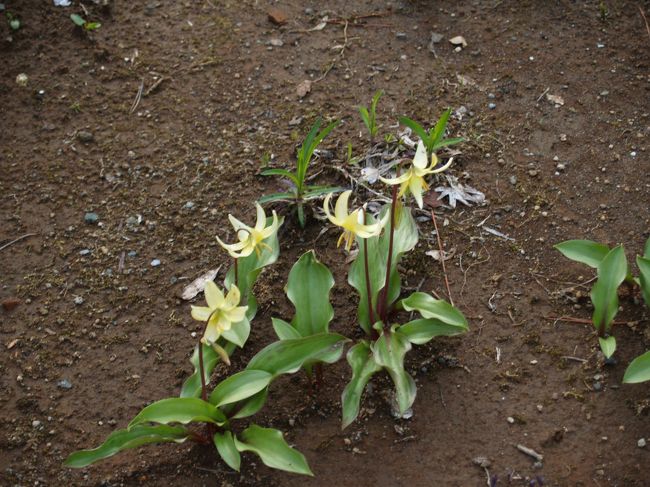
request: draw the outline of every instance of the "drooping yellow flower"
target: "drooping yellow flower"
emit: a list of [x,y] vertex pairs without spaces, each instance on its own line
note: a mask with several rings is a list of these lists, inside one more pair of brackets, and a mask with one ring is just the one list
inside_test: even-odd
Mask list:
[[387,179],[380,176],[380,179],[385,183],[391,185],[400,184],[399,196],[403,196],[408,189],[415,199],[420,209],[423,208],[422,192],[429,190],[429,186],[424,178],[426,175],[443,172],[451,165],[453,159],[451,159],[442,167],[434,169],[438,163],[438,159],[436,155],[432,153],[431,160],[431,164],[427,167],[428,160],[424,144],[420,141],[417,148],[416,153],[411,166],[407,172],[395,178]]
[[259,255],[261,248],[269,248],[269,246],[262,241],[275,233],[279,226],[278,216],[274,210],[272,214],[273,218],[270,226],[266,227],[266,216],[262,207],[256,201],[257,216],[257,220],[254,227],[249,227],[237,219],[229,213],[228,217],[236,232],[239,242],[232,244],[226,244],[217,236],[218,243],[234,258],[241,258],[249,256],[254,251]]
[[233,324],[240,322],[244,319],[248,306],[238,306],[240,301],[240,291],[233,283],[226,297],[213,281],[207,281],[204,291],[207,307],[192,306],[191,314],[194,319],[203,322],[207,322],[204,334],[200,341],[206,344],[211,345],[215,343],[224,331],[230,330]]
[[344,229],[344,230],[337,243],[337,248],[344,240],[346,250],[350,251],[355,235],[361,238],[369,238],[380,234],[382,228],[388,220],[389,215],[388,212],[382,220],[373,224],[364,224],[364,214],[360,208],[348,214],[348,201],[351,194],[350,190],[342,193],[337,200],[333,216],[330,211],[330,201],[332,196],[332,192],[326,196],[323,207],[327,217],[332,223]]

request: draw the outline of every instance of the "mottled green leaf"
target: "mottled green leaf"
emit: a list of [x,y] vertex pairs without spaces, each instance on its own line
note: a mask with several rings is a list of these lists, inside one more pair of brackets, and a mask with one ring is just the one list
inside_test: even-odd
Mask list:
[[342,394],[342,428],[346,428],[350,424],[357,418],[359,411],[361,398],[364,390],[367,384],[373,375],[381,369],[381,366],[376,363],[371,354],[370,346],[365,340],[350,348],[347,354],[347,360],[352,370],[352,377],[350,381],[346,386]]
[[627,263],[624,251],[623,246],[618,246],[607,253],[607,254],[598,266],[597,271],[598,278],[591,291],[591,299],[594,306],[594,311],[592,317],[592,321],[598,330],[609,330],[612,322],[618,311],[618,288],[625,278],[627,273]]
[[603,353],[606,358],[610,358],[614,353],[616,349],[616,340],[614,336],[610,336],[606,338],[599,337],[599,342],[601,349]]
[[566,257],[577,262],[583,263],[593,268],[597,268],[601,261],[603,260],[610,250],[607,246],[599,243],[587,240],[568,240],[553,246]]
[[236,447],[234,435],[230,431],[226,431],[222,433],[217,432],[214,436],[213,440],[219,454],[226,464],[239,473],[240,469],[241,459],[240,454]]
[[218,407],[223,405],[237,402],[251,397],[262,390],[266,388],[272,379],[272,375],[267,372],[260,370],[252,370],[247,369],[232,375],[220,382],[215,388],[209,397],[210,403]]
[[650,257],[645,257],[637,256],[636,260],[640,273],[639,279],[639,283],[644,300],[647,306],[650,307]]
[[409,322],[399,327],[399,332],[403,334],[412,344],[420,345],[428,342],[432,339],[438,336],[455,336],[466,332],[467,328],[460,327],[455,325],[451,325],[438,319],[418,319]]
[[623,380],[624,383],[638,383],[648,381],[650,381],[650,351],[649,351],[635,358],[630,364],[626,370]]
[[177,423],[186,424],[192,422],[207,422],[221,425],[225,423],[226,419],[222,412],[210,403],[197,398],[189,398],[169,398],[158,401],[144,408],[129,424],[128,428],[130,429],[140,424],[150,422],[164,424]]
[[407,409],[411,407],[415,399],[417,391],[415,381],[404,369],[404,359],[405,355],[411,348],[411,344],[406,337],[398,331],[382,332],[382,334],[371,346],[373,357],[376,363],[387,370],[396,388],[396,396],[400,414],[404,414]]
[[458,327],[465,331],[469,328],[466,320],[462,313],[456,308],[444,300],[439,300],[434,298],[428,294],[421,292],[416,292],[411,294],[408,298],[402,300],[401,304],[405,310],[410,311],[417,310],[423,318],[430,319],[436,319],[441,321],[446,324]]

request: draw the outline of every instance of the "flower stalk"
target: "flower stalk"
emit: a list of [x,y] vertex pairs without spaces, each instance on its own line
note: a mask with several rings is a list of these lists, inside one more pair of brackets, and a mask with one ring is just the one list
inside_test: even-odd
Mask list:
[[389,247],[388,252],[386,270],[386,274],[384,286],[379,296],[378,303],[378,313],[385,327],[387,326],[388,320],[388,293],[391,267],[393,250],[395,225],[395,216],[397,203],[398,191],[397,186],[393,186],[390,213]]

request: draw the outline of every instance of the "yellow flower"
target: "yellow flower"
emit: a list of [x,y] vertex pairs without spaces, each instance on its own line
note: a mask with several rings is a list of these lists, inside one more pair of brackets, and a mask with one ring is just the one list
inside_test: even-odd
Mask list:
[[255,203],[257,211],[257,220],[255,226],[251,228],[229,214],[228,217],[236,232],[239,242],[232,244],[226,244],[217,236],[218,243],[234,258],[241,258],[249,256],[254,251],[259,255],[261,247],[270,247],[262,241],[275,233],[279,226],[279,221],[276,213],[274,210],[272,224],[266,228],[266,215],[259,203]]
[[208,281],[205,286],[204,293],[208,307],[191,306],[191,314],[194,319],[203,322],[207,322],[204,335],[201,339],[203,343],[211,345],[215,343],[224,331],[229,331],[232,325],[244,320],[248,306],[238,306],[240,299],[240,291],[233,283],[226,297],[213,281]]
[[429,186],[424,179],[425,175],[443,172],[451,165],[453,158],[448,161],[445,165],[437,169],[434,169],[438,162],[438,157],[433,153],[431,159],[431,164],[427,168],[427,159],[426,150],[421,140],[418,145],[412,165],[407,172],[393,179],[386,179],[380,176],[380,179],[385,183],[391,185],[400,184],[399,196],[403,196],[408,189],[415,199],[420,209],[423,208],[422,192],[429,190]]
[[386,224],[389,216],[388,212],[381,221],[373,224],[364,225],[364,213],[359,209],[354,210],[352,213],[348,213],[348,202],[351,192],[349,190],[344,192],[339,196],[335,206],[334,215],[330,214],[330,201],[332,196],[332,192],[326,196],[323,207],[327,217],[332,223],[344,229],[343,233],[340,237],[337,243],[337,248],[344,239],[346,243],[345,248],[350,251],[355,235],[363,239],[379,235],[383,226]]

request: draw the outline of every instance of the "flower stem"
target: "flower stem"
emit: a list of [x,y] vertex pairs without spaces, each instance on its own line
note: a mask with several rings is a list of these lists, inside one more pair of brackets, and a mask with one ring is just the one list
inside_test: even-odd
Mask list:
[[[367,239],[363,239],[364,253],[364,265],[365,269],[366,289],[368,305],[368,313],[370,324],[371,329],[375,322],[373,306],[372,301],[372,292],[370,278],[369,274],[368,251],[368,246]],[[364,224],[365,222],[365,209],[364,211]]]
[[236,285],[239,289],[238,270],[238,258],[235,257],[234,260],[234,265],[235,283],[235,287]]
[[202,399],[207,402],[207,392],[205,376],[205,371],[203,353],[203,343],[199,341],[199,369],[201,380],[201,388],[202,386],[201,395]]
[[390,224],[389,245],[386,269],[385,283],[381,293],[378,313],[385,326],[387,326],[388,308],[388,293],[392,259],[395,227],[395,218],[398,190],[397,186],[393,186],[391,207],[390,210]]

